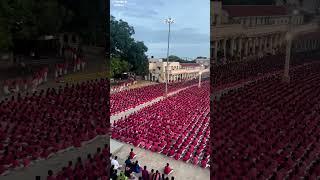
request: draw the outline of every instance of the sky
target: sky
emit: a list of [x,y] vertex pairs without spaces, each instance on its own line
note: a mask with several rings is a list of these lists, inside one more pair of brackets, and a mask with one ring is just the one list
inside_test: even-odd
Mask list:
[[148,52],[146,53],[149,57],[153,56],[156,58],[164,58],[167,54],[167,46],[168,26],[164,20],[169,17],[173,18],[175,22],[171,27],[170,42],[170,55],[175,55],[185,59],[186,58],[191,58],[193,59],[199,56],[209,57],[210,53],[210,0],[111,0],[111,8],[110,12],[117,20],[121,19],[127,22],[134,27],[135,33],[133,37],[138,41],[143,41],[148,48]]

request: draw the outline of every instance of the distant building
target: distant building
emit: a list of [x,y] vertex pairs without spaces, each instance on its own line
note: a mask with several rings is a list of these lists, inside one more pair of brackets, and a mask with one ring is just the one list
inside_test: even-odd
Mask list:
[[[286,44],[286,40],[285,38],[288,31],[290,31],[290,27],[302,27],[306,29],[313,29],[317,24],[316,18],[310,19],[305,18],[305,9],[310,9],[310,6],[315,6],[309,11],[312,12],[319,7],[319,1],[310,0],[305,0],[302,7],[291,5],[293,6],[283,5],[279,2],[275,5],[223,5],[221,1],[211,1],[211,44],[210,59],[212,59],[213,63],[222,63],[265,56],[268,54],[274,54],[284,51]],[[315,34],[311,33],[312,36],[310,40],[298,41],[293,42],[292,46],[296,49],[301,50],[311,50],[318,49],[320,45],[319,37]],[[296,3],[299,1],[287,0],[291,3]]]
[[[169,82],[180,81],[178,80],[189,79],[193,79],[198,77],[200,72],[205,68],[205,67],[200,64],[196,63],[185,63],[173,62],[169,62],[168,75],[169,73]],[[158,61],[152,60],[151,62],[149,59],[149,75],[147,78],[147,80],[159,82],[165,82],[166,80],[166,73],[165,69],[167,65],[167,62]]]
[[154,58],[152,55],[151,58],[148,59],[149,62],[161,62],[164,61],[160,58]]
[[195,62],[201,65],[204,65],[206,69],[207,68],[210,67],[210,59],[206,57],[197,57],[195,60]]

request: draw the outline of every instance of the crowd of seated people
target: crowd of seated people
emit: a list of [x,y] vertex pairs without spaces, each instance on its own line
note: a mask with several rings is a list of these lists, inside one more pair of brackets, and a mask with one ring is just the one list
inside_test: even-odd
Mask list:
[[33,160],[44,158],[48,158],[50,154],[58,152],[69,147],[80,147],[82,142],[90,140],[94,138],[98,135],[105,135],[108,129],[106,121],[108,116],[107,101],[109,85],[107,79],[99,79],[101,80],[89,81],[78,84],[67,85],[63,87],[44,90],[23,96],[12,97],[11,99],[6,99],[0,102],[0,167],[1,173],[8,169],[15,168],[23,165],[26,166]]
[[209,96],[209,81],[205,81],[201,87],[194,86],[158,102],[139,111],[125,118],[120,119],[112,124],[112,138],[143,148],[175,158],[177,160],[181,159],[186,162],[191,162],[196,165],[199,165],[205,168],[208,167],[210,155],[209,138],[210,134],[209,123],[209,111],[210,113],[209,104],[210,103]]
[[[211,72],[211,82],[213,87],[217,87],[232,83],[239,83],[242,81],[247,80],[258,77],[265,74],[278,72],[284,69],[285,59],[285,54],[278,54],[276,55],[270,55],[263,57],[259,60],[241,61],[223,65],[216,65],[212,67]],[[299,65],[318,60],[313,57],[317,55],[311,52],[307,54],[305,53],[295,53],[290,60],[290,64],[291,68]]]
[[291,76],[291,80],[290,84],[283,83],[280,76],[276,76],[265,78],[223,95],[220,99],[214,101],[211,113],[215,120],[214,126],[212,128],[214,132],[212,142],[214,158],[213,156],[212,177],[215,179],[233,179],[237,177],[247,177],[251,179],[317,179],[320,175],[320,84],[320,63],[315,63],[290,71]]
[[36,87],[43,83],[47,81],[48,73],[48,68],[46,67],[42,67],[42,68],[37,70],[31,75],[27,77],[23,77],[12,79],[8,79],[4,81],[1,84],[4,94],[7,95],[14,93],[17,93],[29,90],[35,91]]
[[[126,180],[127,179],[156,180],[169,180],[169,175],[174,172],[173,171],[168,162],[166,165],[163,169],[163,173],[162,173],[158,170],[151,169],[151,171],[147,170],[147,166],[142,167],[136,158],[136,156],[133,151],[133,149],[131,149],[131,151],[123,167],[119,164],[117,156],[113,157],[111,153],[110,157],[111,163],[110,174],[110,178],[113,180],[117,180],[122,179]],[[171,176],[171,180],[175,180],[173,176]]]
[[[135,107],[139,105],[159,97],[164,95],[165,89],[165,85],[166,84],[162,83],[160,84],[150,85],[145,87],[126,90],[116,93],[110,95],[110,110],[111,114],[115,114]],[[168,86],[168,91],[171,92],[175,91],[179,89],[184,88],[195,84],[199,81],[197,80],[192,80],[188,81],[184,81],[175,83],[170,83]]]
[[110,166],[109,153],[110,155],[109,148],[109,147],[106,143],[103,149],[102,149],[98,147],[96,153],[92,154],[88,154],[86,159],[83,159],[79,156],[74,164],[71,160],[68,164],[69,165],[62,167],[60,171],[54,173],[51,169],[48,172],[47,180],[64,180],[68,179],[81,180],[87,179],[88,180],[107,180],[109,176],[110,178],[109,170]]
[[111,89],[111,93],[114,93],[119,92],[123,90],[127,90],[125,89],[132,85],[136,84],[137,82],[134,78],[130,78],[127,80],[122,81],[114,83],[113,82]]

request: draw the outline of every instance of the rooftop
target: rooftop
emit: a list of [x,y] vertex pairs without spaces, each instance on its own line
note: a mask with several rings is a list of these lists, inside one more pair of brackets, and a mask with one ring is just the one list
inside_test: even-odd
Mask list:
[[196,63],[181,63],[179,64],[183,67],[196,67],[201,65],[197,63]]
[[283,6],[267,5],[223,5],[222,8],[223,10],[227,11],[230,16],[233,17],[240,17],[259,16],[281,16],[289,14],[287,8]]

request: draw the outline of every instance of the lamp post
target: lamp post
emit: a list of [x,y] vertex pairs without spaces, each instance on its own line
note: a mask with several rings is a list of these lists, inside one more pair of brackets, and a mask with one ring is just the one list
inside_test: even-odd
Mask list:
[[290,63],[291,53],[292,39],[292,35],[290,31],[286,36],[286,52],[285,63],[283,79],[284,82],[289,83],[290,81],[289,69]]
[[200,89],[201,85],[201,78],[202,72],[199,72],[199,82],[198,86]]
[[170,36],[171,24],[175,23],[173,22],[175,21],[171,18],[167,18],[169,19],[165,19],[165,23],[168,24],[168,38],[167,53],[167,57],[166,72],[166,82],[165,93],[165,97],[167,97],[168,91],[168,82],[169,76],[168,72],[169,64],[169,46]]
[[199,82],[198,86],[200,89],[201,85],[201,80],[202,76],[201,78],[202,74],[202,69],[204,65],[202,64],[200,69],[199,76]]
[[294,10],[293,12],[293,16],[290,17],[289,26],[288,31],[285,38],[286,40],[286,52],[285,63],[283,79],[284,82],[289,83],[290,81],[290,75],[289,73],[291,53],[292,43],[293,38],[294,34],[292,31],[293,21],[293,17],[299,14],[298,10]]

